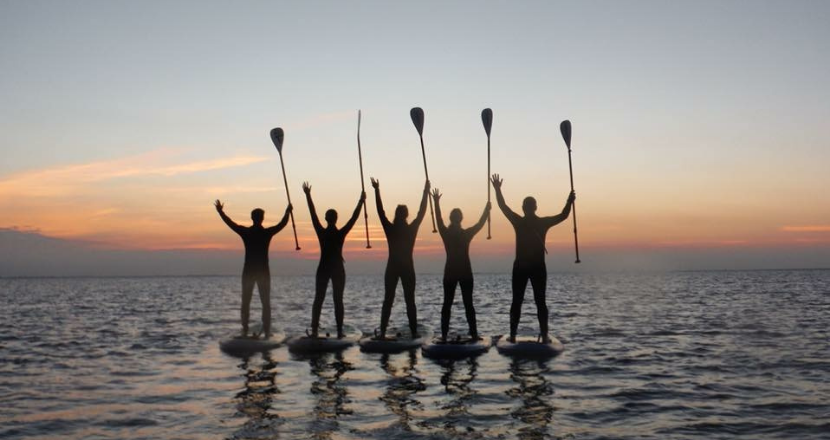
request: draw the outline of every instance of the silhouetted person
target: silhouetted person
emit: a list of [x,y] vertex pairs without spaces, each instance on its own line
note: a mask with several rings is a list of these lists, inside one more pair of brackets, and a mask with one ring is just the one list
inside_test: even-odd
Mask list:
[[317,337],[322,306],[329,281],[331,280],[333,291],[333,298],[338,338],[343,338],[343,323],[344,315],[343,296],[345,284],[345,271],[342,250],[345,239],[357,220],[366,196],[363,191],[352,216],[344,226],[338,230],[336,226],[337,212],[333,209],[327,210],[325,214],[327,224],[324,228],[318,218],[311,194],[311,187],[306,181],[303,186],[310,212],[313,226],[317,235],[321,250],[320,262],[317,269],[315,283],[316,291],[312,309],[311,336]]
[[463,215],[460,209],[456,208],[450,212],[450,223],[449,228],[444,224],[439,203],[441,195],[438,189],[434,189],[433,196],[438,230],[443,241],[447,257],[445,265],[443,279],[444,299],[441,316],[441,326],[442,340],[446,340],[449,327],[452,306],[457,285],[460,285],[470,335],[474,339],[478,339],[475,311],[472,298],[473,286],[473,278],[469,253],[470,242],[482,228],[486,222],[491,206],[488,202],[480,219],[475,225],[467,229],[461,227]]
[[374,189],[378,214],[388,243],[389,255],[384,277],[385,294],[382,309],[380,333],[379,338],[385,338],[385,336],[399,279],[403,288],[409,324],[413,338],[417,337],[417,314],[414,295],[416,281],[413,258],[413,250],[418,230],[426,211],[429,193],[430,183],[426,180],[420,205],[416,218],[411,223],[407,225],[408,209],[405,205],[397,205],[393,222],[389,221],[385,215],[381,198],[378,180],[372,178],[371,182]]
[[536,212],[537,206],[534,197],[526,197],[523,202],[522,209],[525,216],[520,216],[511,210],[506,204],[501,190],[502,181],[498,174],[494,174],[491,180],[496,193],[497,203],[504,214],[513,226],[516,236],[516,257],[513,265],[512,278],[512,286],[513,296],[510,314],[510,341],[514,343],[520,317],[522,304],[527,284],[529,280],[533,289],[540,329],[540,333],[545,343],[551,341],[548,332],[548,312],[545,295],[547,275],[545,261],[545,237],[548,229],[568,218],[576,194],[572,191],[569,195],[565,206],[560,214],[548,217],[537,217]]
[[271,318],[270,295],[270,273],[268,257],[268,252],[271,239],[286,226],[290,213],[293,209],[291,203],[287,206],[283,218],[277,225],[266,228],[262,226],[264,218],[264,210],[257,208],[251,211],[253,225],[249,227],[241,226],[232,221],[223,211],[223,204],[217,199],[215,205],[217,211],[225,223],[242,238],[245,248],[245,261],[242,276],[242,306],[241,310],[242,330],[242,335],[247,337],[248,329],[250,304],[255,284],[258,288],[262,305],[262,318],[263,332],[266,338],[270,336]]

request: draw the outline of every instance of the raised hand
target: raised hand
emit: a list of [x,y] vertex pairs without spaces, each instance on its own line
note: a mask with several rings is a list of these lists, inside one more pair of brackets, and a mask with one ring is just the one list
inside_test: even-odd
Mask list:
[[223,212],[224,205],[222,203],[219,199],[217,199],[214,204],[215,208],[216,208],[217,212]]
[[429,192],[431,185],[429,180],[426,180],[425,182],[424,191],[428,193],[430,193]]
[[500,178],[499,174],[495,174],[491,177],[491,181],[493,185],[493,186],[496,190],[500,190],[503,182],[503,179]]
[[302,186],[303,190],[307,195],[311,193],[311,187],[308,182],[304,182]]
[[485,211],[488,212],[490,211],[492,206],[491,202],[488,201],[485,207]]
[[373,188],[378,189],[379,189],[379,180],[374,178],[370,178],[371,184]]
[[437,189],[436,187],[432,192],[433,199],[434,199],[436,203],[438,203],[442,195],[439,191],[438,187]]
[[286,208],[285,212],[288,213],[292,212],[293,210],[293,204],[291,204],[289,203]]
[[366,192],[364,191],[361,192],[360,201],[363,202],[364,202],[366,198]]
[[572,190],[569,195],[567,203],[569,204],[573,204],[574,200],[575,202],[576,195],[574,191]]

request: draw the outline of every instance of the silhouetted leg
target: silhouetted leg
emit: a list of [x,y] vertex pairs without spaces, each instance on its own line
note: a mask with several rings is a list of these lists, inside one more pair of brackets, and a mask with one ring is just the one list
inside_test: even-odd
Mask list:
[[468,278],[460,280],[460,286],[465,309],[465,312],[470,334],[473,338],[478,338],[475,309],[474,308],[472,295],[473,291],[473,278]]
[[316,337],[318,335],[320,315],[326,292],[330,276],[329,271],[318,267],[315,279],[315,297],[313,302],[311,328],[312,335]]
[[418,336],[417,329],[417,314],[415,300],[415,295],[416,277],[414,271],[414,267],[407,267],[401,277],[401,282],[404,292],[404,296],[406,304],[406,308],[409,325],[413,338]]
[[514,266],[512,277],[512,286],[513,296],[510,313],[510,336],[511,340],[514,340],[516,335],[520,318],[522,304],[529,277],[526,271],[519,269]]
[[242,293],[241,316],[241,321],[244,336],[248,334],[250,305],[255,284],[255,280],[252,275],[243,273],[242,278]]
[[441,316],[441,325],[442,339],[446,339],[449,327],[449,324],[451,316],[451,310],[454,299],[454,295],[456,287],[457,280],[444,278],[443,282],[444,298]]
[[381,337],[385,336],[391,312],[391,310],[394,300],[396,287],[397,287],[399,275],[397,271],[388,264],[384,276],[384,286],[385,290],[384,299],[382,307],[381,324],[380,330],[381,334]]
[[547,338],[548,332],[548,309],[546,303],[546,269],[544,266],[533,271],[530,276],[530,281],[534,294],[534,298],[536,305],[540,329],[540,334],[545,338]]
[[270,277],[270,273],[264,273],[259,276],[257,281],[262,307],[262,320],[263,330],[266,337],[270,336],[271,332],[271,317],[270,294],[270,285],[271,281]]
[[343,335],[344,308],[343,301],[344,290],[346,277],[344,268],[342,266],[334,270],[332,276],[333,298],[338,337],[342,337]]

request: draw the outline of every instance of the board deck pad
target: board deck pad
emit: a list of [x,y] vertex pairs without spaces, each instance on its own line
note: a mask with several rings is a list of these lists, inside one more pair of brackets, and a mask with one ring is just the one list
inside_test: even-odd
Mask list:
[[433,331],[431,327],[421,324],[417,325],[418,337],[413,339],[409,327],[391,327],[387,329],[386,338],[382,340],[378,339],[373,336],[367,336],[360,340],[361,351],[372,353],[396,353],[420,347],[425,343],[431,340],[433,336]]
[[286,337],[284,332],[279,329],[275,330],[268,339],[261,336],[253,336],[261,332],[255,327],[250,335],[244,338],[240,335],[230,336],[219,341],[220,350],[227,354],[235,356],[248,356],[258,352],[262,352],[277,348],[285,342]]
[[564,349],[564,345],[555,337],[551,336],[551,343],[546,343],[538,342],[536,337],[526,336],[518,336],[515,343],[508,342],[507,337],[501,337],[495,345],[500,354],[513,357],[534,358],[551,358],[561,353]]
[[428,357],[438,359],[456,359],[480,355],[488,351],[492,344],[492,338],[488,336],[481,336],[480,334],[478,339],[473,339],[468,335],[455,335],[450,333],[445,342],[440,341],[440,336],[437,336],[427,343],[422,346],[422,353]]
[[342,350],[351,346],[358,342],[363,333],[354,326],[344,324],[343,328],[344,338],[337,338],[336,326],[326,327],[320,327],[316,338],[304,335],[291,338],[287,343],[289,351],[300,354],[311,354],[331,352]]

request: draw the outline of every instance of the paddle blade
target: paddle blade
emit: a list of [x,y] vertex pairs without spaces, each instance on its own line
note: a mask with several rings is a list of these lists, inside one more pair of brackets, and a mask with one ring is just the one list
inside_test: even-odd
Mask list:
[[413,124],[421,137],[423,133],[424,121],[424,114],[423,110],[419,107],[415,107],[411,109],[410,114]]
[[481,116],[485,131],[488,137],[490,136],[492,124],[493,117],[493,113],[490,108],[486,108],[481,112]]
[[282,128],[277,127],[271,130],[270,135],[271,139],[279,153],[281,154],[282,147],[284,138],[284,132]]
[[560,131],[565,142],[569,150],[571,146],[571,137],[572,131],[571,124],[569,120],[563,120],[560,125]]

